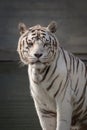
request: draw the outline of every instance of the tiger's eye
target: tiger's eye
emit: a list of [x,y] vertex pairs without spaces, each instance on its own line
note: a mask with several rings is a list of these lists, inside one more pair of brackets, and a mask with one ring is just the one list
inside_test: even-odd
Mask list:
[[33,43],[31,42],[27,45],[30,47],[34,46],[33,45]]
[[49,43],[46,43],[45,42],[44,47],[48,47],[49,45]]
[[28,45],[26,48],[27,49],[29,49]]

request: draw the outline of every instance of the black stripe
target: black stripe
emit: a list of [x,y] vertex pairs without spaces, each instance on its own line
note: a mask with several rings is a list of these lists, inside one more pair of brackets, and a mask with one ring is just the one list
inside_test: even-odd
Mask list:
[[68,77],[68,73],[67,72],[66,80],[64,84],[62,89],[61,90],[60,95],[63,91],[64,90],[65,90],[63,95],[62,102],[65,96],[66,90],[69,83]]
[[87,121],[87,115],[79,121],[82,123],[84,123],[84,121]]
[[24,57],[24,56],[21,52],[21,56],[23,60],[25,60]]
[[64,48],[61,48],[63,53],[64,61],[65,59],[66,69],[67,67],[67,62],[64,50],[62,49]]
[[42,115],[43,118],[52,118],[48,115]]
[[87,105],[86,108],[83,114],[86,114],[87,112]]
[[31,43],[33,42],[29,39],[28,38],[27,36],[26,39],[27,46],[28,45]]
[[87,84],[87,81],[86,81],[83,92],[81,95],[80,99],[77,101],[77,105],[80,101],[81,103],[81,101],[85,96]]
[[78,88],[76,93],[75,93],[77,97],[79,90],[79,89],[80,88]]
[[28,62],[27,57],[24,57],[23,53],[21,53],[21,58],[26,62]]
[[39,84],[37,83],[39,82],[32,79],[32,80],[35,84]]
[[60,54],[60,51],[56,61],[55,66],[49,78],[50,79],[52,77],[56,70],[57,66],[58,59]]
[[[46,37],[44,34],[42,37],[42,39]],[[39,36],[39,38],[40,38],[40,37]],[[42,40],[41,39],[41,41],[42,41]]]
[[53,80],[51,84],[50,84],[48,88],[47,86],[47,90],[48,92],[51,88],[56,79],[60,76],[58,74]]
[[57,116],[56,112],[50,110],[40,109],[41,113],[45,115],[47,116],[45,117],[56,117]]
[[32,33],[36,31],[35,29],[31,29],[31,31]]
[[22,35],[22,39],[26,37],[27,37],[29,32],[27,32],[23,37]]
[[65,86],[68,87],[66,86],[68,79],[69,76],[67,72],[66,80],[61,91],[62,92],[64,90]]
[[65,89],[63,90],[65,90],[63,96],[62,101],[63,101],[65,96],[67,87],[69,83],[69,80],[67,80]]
[[79,63],[79,59],[77,59],[77,68],[76,69],[78,73]]
[[22,48],[22,44],[20,42],[20,51]]
[[54,41],[53,39],[53,44],[55,48],[56,50],[57,48],[57,44],[56,40]]
[[69,56],[70,62],[70,73],[72,69],[72,59],[70,54],[67,56]]
[[51,44],[47,42],[49,42],[49,40],[47,39],[45,39],[48,44]]
[[84,64],[82,62],[82,70],[81,70],[83,73],[84,69]]
[[41,33],[46,31],[41,29],[40,28]]
[[58,89],[54,95],[54,99],[56,97],[59,92],[61,88],[62,82],[64,81],[61,81],[59,85]]
[[86,113],[83,118],[83,119],[87,118],[87,113]]
[[74,118],[78,119],[78,117],[80,117],[83,111],[79,111],[81,112],[75,114],[74,117]]
[[[78,113],[78,111],[80,111],[82,109],[85,99],[84,97],[83,99],[78,106],[74,111],[74,113]],[[76,102],[76,104],[77,104],[77,103]]]
[[32,36],[36,35],[35,31],[33,34],[32,32]]
[[80,119],[79,118],[82,113],[82,111],[81,111],[77,114],[75,114],[72,118],[72,123],[70,124],[74,125],[78,122],[76,121]]
[[49,72],[50,68],[50,66],[48,66],[46,70],[42,80],[41,79],[41,83],[44,79],[45,80],[46,77]]
[[85,66],[85,77],[87,77],[87,66]]
[[70,70],[74,71],[73,72],[73,75],[75,70],[75,65],[74,56],[71,54],[69,54],[70,62]]
[[48,42],[51,43],[51,39],[52,41],[51,36],[49,36],[50,41]]
[[72,58],[73,68],[73,75],[75,71],[75,65],[74,56],[72,54]]
[[46,34],[42,32],[41,31],[41,35],[47,36],[46,35]]
[[52,36],[54,39],[54,43],[55,43],[54,45],[57,49],[57,41],[55,37],[56,36]]
[[24,44],[25,44],[23,39],[23,46],[24,48]]
[[78,78],[76,83],[74,92],[76,92],[78,86],[78,82],[79,80]]
[[[81,118],[80,121],[81,123],[85,121],[86,119],[87,121],[87,113],[83,116],[82,120]],[[86,110],[87,110],[87,109],[86,108]],[[84,114],[84,113],[83,112],[83,114]]]

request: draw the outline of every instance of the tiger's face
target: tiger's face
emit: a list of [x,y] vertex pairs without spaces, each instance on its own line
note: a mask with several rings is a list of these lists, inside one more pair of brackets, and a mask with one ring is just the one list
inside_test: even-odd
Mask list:
[[56,38],[53,33],[56,31],[56,24],[57,23],[53,22],[47,27],[43,27],[39,25],[34,26],[28,29],[27,29],[25,25],[21,23],[19,26],[20,31],[21,35],[19,39],[18,46],[18,50],[17,48],[21,61],[25,64],[30,64],[34,66],[38,67],[51,64],[51,63],[55,58],[57,50],[58,43]]

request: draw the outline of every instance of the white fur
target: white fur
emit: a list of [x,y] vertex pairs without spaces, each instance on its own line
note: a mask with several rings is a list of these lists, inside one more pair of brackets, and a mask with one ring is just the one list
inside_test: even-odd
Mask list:
[[[33,77],[35,76],[34,73],[32,73],[33,68],[32,65],[28,65],[28,72],[30,81],[31,91],[35,104],[36,109],[40,120],[41,125],[43,130],[70,130],[71,124],[72,113],[74,109],[73,102],[78,101],[82,93],[84,88],[84,84],[86,80],[84,76],[84,73],[81,74],[80,70],[78,73],[73,75],[71,70],[71,74],[70,72],[66,85],[67,87],[66,91],[65,88],[61,93],[61,91],[66,80],[67,72],[64,59],[63,58],[62,54],[60,51],[60,55],[57,62],[57,67],[55,72],[53,76],[49,79],[51,73],[55,63],[56,61],[56,57],[53,63],[51,64],[51,68],[49,74],[47,74],[46,78],[43,82],[39,83],[39,80],[41,79],[35,79],[38,80],[38,84],[36,84],[32,81],[32,77],[36,78],[37,77],[40,78],[41,76],[38,72],[37,70],[36,75],[36,77]],[[57,113],[57,118],[48,118],[42,117],[42,113],[40,112],[39,108],[42,108],[53,111]],[[46,89],[52,81],[56,75],[57,75],[60,74],[60,76],[55,82],[52,87],[49,91],[49,93]],[[76,82],[78,77],[79,77],[79,91],[77,97],[76,96],[74,92]],[[55,99],[53,96],[54,94],[57,90],[61,80],[62,80],[62,84],[61,89]],[[80,125],[79,122],[77,123],[78,127]],[[87,106],[87,104],[84,104],[84,107],[86,106]],[[83,64],[82,62],[79,64]],[[69,66],[67,67],[70,67],[70,65],[68,64]],[[80,66],[79,71],[81,68]],[[46,104],[46,106],[43,105]],[[85,108],[83,108],[83,109],[84,110]],[[66,51],[65,53],[67,53]],[[65,96],[64,94],[65,92]],[[87,93],[86,94],[87,96]]]
[[[85,71],[86,71],[84,63],[77,58],[70,54],[66,51],[60,48],[57,40],[57,48],[54,48],[53,42],[50,48],[54,50],[54,52],[49,52],[49,47],[43,47],[43,45],[46,41],[46,39],[49,41],[51,36],[51,42],[55,41],[54,38],[53,34],[51,34],[47,31],[46,30],[45,37],[46,38],[41,39],[42,37],[42,33],[39,40],[37,40],[33,39],[34,45],[29,50],[25,47],[21,49],[19,48],[22,44],[23,38],[24,36],[24,42],[26,38],[24,35],[20,38],[18,46],[18,51],[22,62],[26,64],[28,64],[28,72],[30,84],[30,89],[35,105],[36,110],[40,121],[41,126],[43,130],[70,130],[72,121],[72,117],[76,115],[80,112],[81,112],[76,120],[75,125],[79,127],[83,124],[81,124],[81,120],[82,120],[84,125],[87,121],[87,120],[84,121],[83,121],[83,120],[85,116],[87,113],[86,108],[87,110],[87,75]],[[39,59],[40,62],[37,62],[37,58],[35,57],[34,53],[41,53],[43,54]],[[32,33],[29,32],[28,36],[28,40],[31,40],[33,36],[32,37]],[[54,23],[51,28],[51,25],[50,27],[51,31],[55,31],[53,29]],[[41,28],[41,26],[36,26],[33,28]],[[24,53],[21,55],[22,51]],[[47,71],[48,67],[50,69]],[[48,72],[46,75],[46,71]],[[27,46],[26,41],[25,43]],[[28,33],[28,32],[29,31],[25,32]],[[36,33],[37,35],[37,30]],[[55,67],[55,72],[54,70]],[[44,77],[45,74],[45,79]]]

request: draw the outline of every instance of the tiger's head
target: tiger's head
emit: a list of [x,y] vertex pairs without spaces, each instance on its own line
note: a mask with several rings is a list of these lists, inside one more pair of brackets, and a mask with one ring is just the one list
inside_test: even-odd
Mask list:
[[42,25],[38,25],[28,28],[24,25],[26,24],[21,23],[19,24],[19,28],[21,36],[20,37],[18,42],[18,46],[17,50],[19,54],[21,61],[25,64],[30,64],[34,66],[34,65],[36,66],[40,66],[38,67],[51,64],[54,60],[58,49],[58,45],[59,45],[57,40],[54,34],[56,32],[57,26],[56,22],[52,21],[54,22],[52,22],[46,27],[40,26]]

